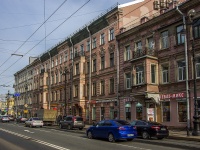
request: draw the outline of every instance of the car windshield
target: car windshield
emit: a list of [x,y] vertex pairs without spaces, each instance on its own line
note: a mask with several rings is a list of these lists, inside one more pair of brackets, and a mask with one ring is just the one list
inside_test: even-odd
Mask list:
[[33,118],[33,120],[42,120],[39,118]]
[[148,122],[148,124],[153,125],[163,125],[157,122]]
[[119,126],[126,125],[130,125],[130,123],[124,120],[115,120],[116,124]]
[[77,117],[76,120],[79,121],[83,121],[83,118],[79,117]]

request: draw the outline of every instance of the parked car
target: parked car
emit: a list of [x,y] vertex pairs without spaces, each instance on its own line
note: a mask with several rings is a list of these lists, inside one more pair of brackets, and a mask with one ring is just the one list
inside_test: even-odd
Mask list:
[[60,120],[59,125],[60,128],[68,128],[66,129],[70,130],[74,128],[79,128],[77,129],[81,130],[83,129],[85,125],[82,117],[78,116],[74,116],[70,115],[71,116],[64,116],[63,119]]
[[101,121],[96,124],[95,124],[87,129],[86,134],[89,139],[96,138],[103,138],[108,139],[109,142],[114,142],[117,140],[125,139],[128,141],[130,141],[137,137],[137,132],[136,127],[132,126],[131,125],[131,124],[124,120],[104,120],[102,121]]
[[31,117],[33,118],[29,118],[26,122],[25,120],[25,127],[29,126],[30,127],[43,127],[44,123],[43,122],[40,118],[36,117]]
[[16,122],[21,123],[26,123],[24,122],[28,120],[28,119],[24,117],[20,116],[17,118],[16,117]]
[[3,122],[9,122],[10,121],[8,116],[0,116],[0,121]]
[[161,139],[165,138],[169,136],[169,131],[167,127],[167,126],[161,124],[156,122],[147,121],[141,120],[138,120],[131,122],[131,125],[136,126],[137,130],[138,136],[140,136],[144,139],[147,139],[152,137],[156,137],[157,139]]
[[14,121],[14,116],[12,115],[10,115],[8,116],[10,121]]

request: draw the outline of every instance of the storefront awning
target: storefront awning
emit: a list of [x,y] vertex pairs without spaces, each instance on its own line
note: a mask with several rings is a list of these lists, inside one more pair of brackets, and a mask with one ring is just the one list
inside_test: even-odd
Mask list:
[[159,94],[151,93],[146,93],[146,98],[150,98],[151,100],[157,104],[160,104],[160,95]]

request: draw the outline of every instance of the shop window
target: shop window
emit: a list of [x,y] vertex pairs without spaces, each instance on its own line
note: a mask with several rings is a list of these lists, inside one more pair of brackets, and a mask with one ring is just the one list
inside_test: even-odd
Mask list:
[[101,107],[101,120],[103,120],[105,119],[104,116],[105,118],[104,114],[105,116],[105,111],[104,107]]
[[115,119],[114,116],[114,107],[110,107],[110,119]]
[[178,117],[179,121],[180,122],[187,122],[187,102],[178,102],[178,113],[179,119]]
[[163,122],[169,122],[170,120],[170,102],[162,102],[162,107],[163,113],[162,111]]
[[92,110],[92,120],[96,120],[96,107],[93,107]]
[[139,102],[137,105],[136,103],[136,119],[138,120],[142,120],[142,109],[143,111],[142,106]]
[[127,120],[131,120],[131,104],[130,103],[126,103],[125,108],[126,121]]

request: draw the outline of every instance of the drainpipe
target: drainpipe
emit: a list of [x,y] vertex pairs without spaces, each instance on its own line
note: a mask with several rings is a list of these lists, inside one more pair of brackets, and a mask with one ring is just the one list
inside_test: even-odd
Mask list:
[[92,44],[92,40],[91,33],[87,25],[87,30],[89,34],[90,40],[90,65],[89,78],[89,125],[91,122],[91,113],[90,115],[91,109],[91,105],[90,107],[91,99],[91,66],[92,68],[91,64],[91,60],[92,62],[91,57],[92,53],[91,55]]
[[120,105],[119,92],[119,44],[117,40],[116,39],[117,49],[117,100],[118,108],[118,112],[117,119],[120,119]]
[[189,134],[190,124],[190,107],[189,98],[189,94],[188,79],[188,61],[187,46],[187,40],[186,25],[186,19],[185,19],[186,17],[179,9],[177,5],[176,9],[179,14],[182,15],[183,19],[183,29],[185,32],[184,40],[185,40],[184,44],[185,50],[185,56],[186,72],[186,93],[187,109],[187,136],[191,135]]
[[51,102],[51,70],[52,64],[52,60],[51,55],[49,50],[48,53],[50,57],[50,67],[49,80],[49,92],[48,97],[49,103],[49,107],[48,107],[50,111],[51,106],[50,108]]
[[74,45],[70,36],[70,41],[72,45],[72,66],[71,79],[71,114],[73,114],[73,76],[74,62]]

